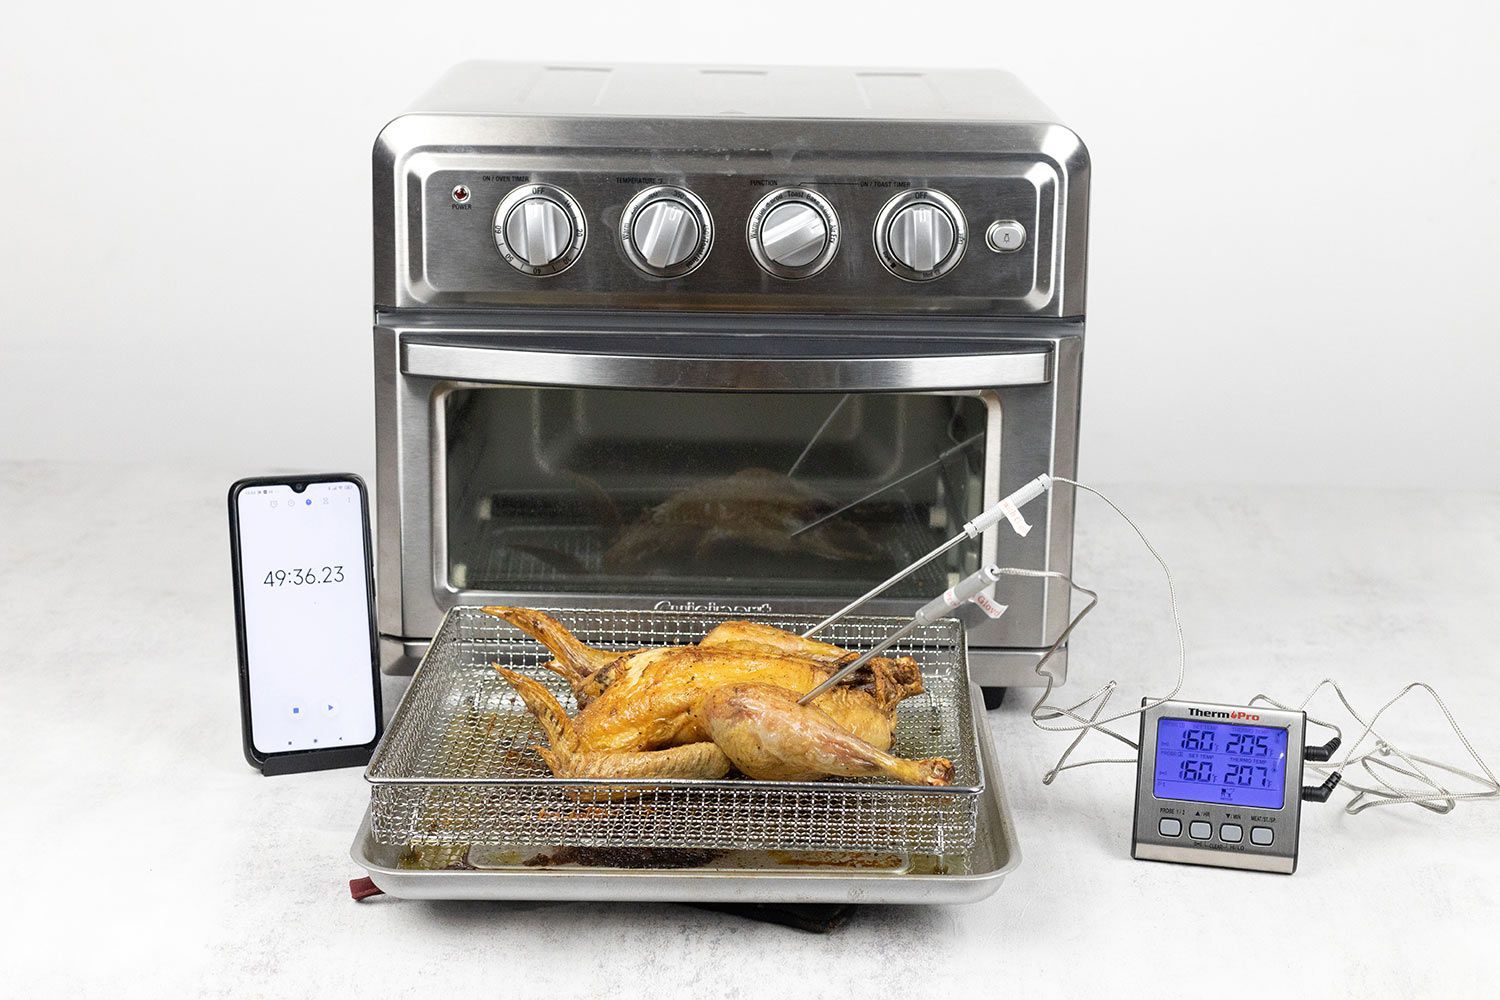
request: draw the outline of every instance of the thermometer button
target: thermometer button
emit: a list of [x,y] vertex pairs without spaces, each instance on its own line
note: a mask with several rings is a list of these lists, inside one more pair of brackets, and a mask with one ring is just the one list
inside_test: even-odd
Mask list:
[[1209,822],[1203,821],[1193,821],[1189,827],[1189,833],[1192,838],[1196,840],[1208,840],[1212,834],[1212,826]]
[[1258,846],[1271,846],[1274,840],[1274,833],[1272,829],[1268,827],[1253,827],[1251,831],[1251,842]]
[[1243,830],[1240,825],[1225,823],[1220,826],[1219,836],[1222,841],[1226,843],[1238,844],[1242,841],[1243,835]]
[[1179,837],[1182,831],[1182,825],[1180,820],[1176,818],[1161,818],[1159,821],[1159,832],[1162,836],[1171,837]]

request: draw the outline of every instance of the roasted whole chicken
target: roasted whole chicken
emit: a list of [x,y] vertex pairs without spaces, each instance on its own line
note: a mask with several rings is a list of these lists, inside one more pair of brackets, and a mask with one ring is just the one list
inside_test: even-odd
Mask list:
[[837,776],[884,775],[908,784],[945,785],[952,781],[953,765],[945,758],[910,760],[890,755],[898,703],[922,691],[921,669],[910,657],[876,658],[806,706],[797,700],[858,654],[769,626],[743,621],[723,622],[695,645],[615,651],[590,648],[544,612],[512,607],[483,608],[541,642],[556,658],[546,666],[567,680],[581,709],[571,718],[545,685],[496,663],[495,669],[515,690],[544,730],[549,746],[536,748],[558,777],[718,779],[735,770],[753,779],[795,781]]

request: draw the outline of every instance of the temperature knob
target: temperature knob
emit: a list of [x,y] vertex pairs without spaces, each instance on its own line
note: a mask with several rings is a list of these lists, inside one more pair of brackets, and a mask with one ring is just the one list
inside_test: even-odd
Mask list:
[[494,217],[494,239],[502,257],[515,269],[534,276],[548,276],[566,270],[581,254],[586,238],[586,224],[578,203],[563,189],[547,184],[530,184],[513,189],[497,206]]
[[920,281],[932,280],[948,272],[961,260],[967,243],[966,223],[962,212],[953,200],[940,192],[929,190],[906,191],[888,201],[877,218],[874,237],[877,253],[888,270],[905,280]]
[[776,276],[791,279],[808,277],[824,269],[837,253],[840,236],[838,217],[830,203],[820,195],[810,190],[798,188],[780,188],[764,196],[752,210],[747,227],[747,238],[752,254],[763,269]]
[[654,276],[672,278],[683,276],[697,269],[709,255],[713,238],[713,222],[707,207],[698,196],[683,188],[671,186],[657,186],[641,191],[628,202],[622,214],[620,229],[623,247],[631,261],[643,271]]

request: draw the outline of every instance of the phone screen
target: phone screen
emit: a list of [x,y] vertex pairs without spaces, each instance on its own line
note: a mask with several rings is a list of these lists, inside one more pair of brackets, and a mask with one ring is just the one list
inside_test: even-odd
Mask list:
[[237,513],[252,743],[263,754],[369,744],[376,733],[362,491],[353,481],[310,482],[299,492],[284,484],[245,486],[237,496]]

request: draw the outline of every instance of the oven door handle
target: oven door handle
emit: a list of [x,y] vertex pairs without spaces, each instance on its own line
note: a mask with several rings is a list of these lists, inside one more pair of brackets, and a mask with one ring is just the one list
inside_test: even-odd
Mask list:
[[836,391],[841,392],[938,391],[1046,384],[1051,380],[1053,355],[1050,344],[998,352],[875,357],[743,358],[586,353],[469,345],[402,339],[400,368],[405,375],[451,381],[593,388],[621,388],[694,391]]

